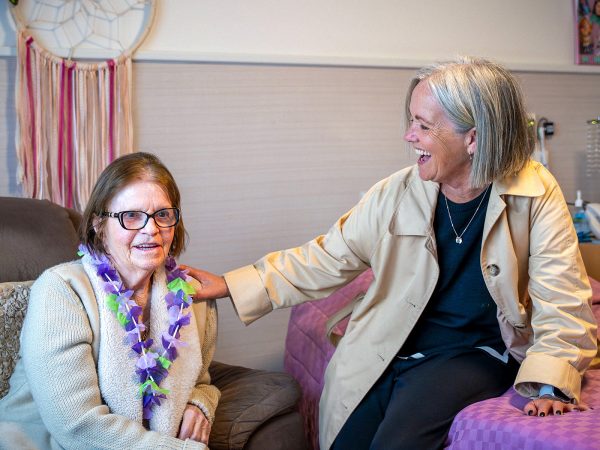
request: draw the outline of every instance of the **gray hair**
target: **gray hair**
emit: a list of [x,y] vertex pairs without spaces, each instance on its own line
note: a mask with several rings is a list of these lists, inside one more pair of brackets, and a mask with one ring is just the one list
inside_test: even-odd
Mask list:
[[497,64],[481,58],[461,57],[453,61],[437,63],[419,70],[410,83],[405,105],[407,119],[410,118],[409,106],[413,90],[420,81],[427,81],[433,95],[455,127],[455,132],[464,133],[475,127],[477,150],[473,157],[471,173],[471,183],[473,187],[482,187],[494,181],[519,172],[529,160],[534,148],[534,135],[528,126],[528,120],[521,91],[517,80],[509,71]]

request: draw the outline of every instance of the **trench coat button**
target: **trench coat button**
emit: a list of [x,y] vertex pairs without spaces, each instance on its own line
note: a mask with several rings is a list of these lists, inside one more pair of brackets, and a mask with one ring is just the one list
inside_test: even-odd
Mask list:
[[500,269],[497,265],[493,264],[489,265],[488,264],[487,269],[488,271],[491,276],[496,276],[500,273]]

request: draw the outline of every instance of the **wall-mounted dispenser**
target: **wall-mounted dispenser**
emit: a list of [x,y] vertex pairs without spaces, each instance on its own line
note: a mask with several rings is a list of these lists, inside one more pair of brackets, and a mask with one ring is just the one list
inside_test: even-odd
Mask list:
[[591,177],[596,177],[600,176],[600,117],[586,121],[588,125],[587,131],[586,148],[586,176]]
[[534,158],[543,164],[547,168],[549,168],[549,155],[548,151],[546,147],[546,138],[554,135],[554,122],[551,121],[544,117],[542,117],[537,121],[536,130],[536,145],[534,153]]

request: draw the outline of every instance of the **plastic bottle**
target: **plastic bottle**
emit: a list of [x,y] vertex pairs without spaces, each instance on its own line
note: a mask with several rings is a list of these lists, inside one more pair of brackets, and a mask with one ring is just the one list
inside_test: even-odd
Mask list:
[[581,191],[577,189],[577,197],[575,201],[575,212],[573,216],[573,221],[579,242],[591,242],[591,235],[589,226],[587,218],[585,212],[583,200],[581,196]]

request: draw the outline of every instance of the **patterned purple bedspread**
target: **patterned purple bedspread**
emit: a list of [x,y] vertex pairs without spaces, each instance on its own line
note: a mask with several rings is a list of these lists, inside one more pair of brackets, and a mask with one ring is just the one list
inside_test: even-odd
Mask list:
[[[537,417],[525,415],[522,410],[528,400],[522,397],[511,388],[503,396],[476,403],[464,409],[455,417],[446,442],[446,450],[600,450],[600,369],[586,371],[582,385],[582,401],[594,409],[581,412],[573,412],[560,416]],[[600,282],[590,279],[593,290],[593,310],[596,317],[600,322]]]
[[528,401],[511,389],[501,397],[487,400],[471,405],[460,412],[454,420],[446,444],[446,450],[600,450],[600,370],[590,370],[585,374],[582,395],[582,400],[595,409],[582,412],[573,412],[560,416],[537,417],[525,415],[521,410]]
[[[502,396],[471,405],[457,415],[449,433],[446,450],[600,450],[600,369],[587,371],[583,381],[582,400],[596,409],[583,412],[572,412],[562,416],[530,417],[521,412],[527,401],[511,389]],[[335,349],[326,336],[326,323],[329,318],[351,301],[357,295],[366,291],[373,279],[372,271],[367,271],[351,283],[325,299],[293,307],[289,322],[284,363],[285,369],[296,378],[302,388],[303,394],[299,407],[305,421],[305,428],[311,449],[318,450],[318,404],[323,385],[325,368]],[[595,316],[600,320],[600,282],[591,279],[594,295],[593,299]],[[332,333],[343,337],[348,319],[339,322]]]

